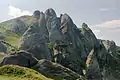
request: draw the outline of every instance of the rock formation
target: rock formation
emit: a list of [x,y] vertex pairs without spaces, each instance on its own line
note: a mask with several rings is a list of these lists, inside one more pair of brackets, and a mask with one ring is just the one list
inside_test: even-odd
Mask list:
[[[4,58],[1,64],[2,67],[2,65],[11,64],[18,65],[28,67],[36,70],[48,77],[55,78],[55,79],[62,76],[62,79],[70,80],[74,80],[78,78],[81,74],[84,77],[79,79],[85,80],[83,79],[86,78],[89,80],[118,80],[120,79],[119,74],[120,76],[120,67],[119,56],[116,52],[117,47],[114,41],[104,40],[97,39],[93,32],[92,31],[86,23],[83,23],[81,28],[80,29],[76,26],[71,18],[68,14],[61,14],[58,18],[54,10],[50,8],[51,9],[47,9],[44,13],[39,11],[38,10],[34,12],[32,17],[34,21],[32,21],[32,26],[31,24],[22,36],[19,43],[19,49],[27,52],[17,52],[20,54],[12,54]],[[17,31],[18,25],[16,28],[15,26],[15,31]],[[24,32],[18,32],[22,34]],[[82,71],[85,70],[85,72]]]
[[84,80],[84,78],[85,77],[81,76],[73,71],[71,71],[71,70],[66,68],[59,64],[51,62],[47,60],[43,59],[44,60],[40,60],[37,65],[36,65],[32,68],[34,69],[46,76],[54,79],[56,80],[60,79],[58,80],[64,80],[62,79],[69,80],[76,80],[76,79],[80,80]]
[[37,10],[33,13],[33,17],[37,19],[41,18],[40,17],[40,12],[41,11]]
[[49,34],[49,39],[50,41],[53,45],[57,42],[55,41],[59,41],[59,42],[63,40],[63,37],[60,31],[60,23],[59,19],[58,19],[56,14],[54,10],[51,8],[49,10],[48,8],[45,12],[45,16],[46,24]]
[[48,38],[47,35],[48,37],[47,33],[48,33],[45,27],[46,27],[45,24],[45,20],[44,22],[45,18],[44,15],[41,11],[40,13],[39,16],[40,14],[40,19],[37,18],[36,20],[28,29],[23,35],[20,41],[19,47],[21,50],[25,50],[32,53],[37,59],[47,59],[51,60],[51,55],[48,48],[47,44],[47,40],[46,39]]
[[76,80],[76,79],[80,80],[84,80],[84,78],[85,77],[81,76],[73,71],[69,69],[68,69],[61,65],[56,63],[54,63],[48,60],[43,59],[39,60],[37,60],[34,56],[29,53],[25,51],[20,51],[16,53],[13,53],[5,57],[1,63],[0,66],[9,65],[9,64],[22,66],[30,68],[35,70],[39,72],[47,77],[51,78],[55,80],[64,80],[62,79],[69,80]]
[[17,19],[13,21],[11,25],[12,25],[12,30],[11,28],[12,32],[14,32],[21,35],[24,34],[24,33],[27,29],[27,27],[23,21],[19,19]]
[[34,59],[36,58],[29,53],[25,51],[19,51],[19,52],[11,54],[5,57],[1,63],[0,66],[11,64],[16,65],[22,66],[30,68],[34,65],[37,64],[38,60],[37,62],[37,59]]
[[87,58],[86,63],[86,75],[88,79],[89,80],[102,80],[102,73],[101,75],[99,64],[94,52],[94,49],[92,49]]

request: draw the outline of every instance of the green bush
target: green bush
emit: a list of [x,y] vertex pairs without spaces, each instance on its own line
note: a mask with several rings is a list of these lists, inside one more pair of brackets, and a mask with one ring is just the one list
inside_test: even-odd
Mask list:
[[47,43],[49,49],[53,49],[53,47],[52,43]]
[[120,49],[118,49],[117,52],[120,53]]
[[88,30],[84,27],[82,27],[83,32],[84,31],[86,31]]
[[82,29],[83,31],[87,31],[87,29],[85,29],[89,26],[85,23],[82,24]]

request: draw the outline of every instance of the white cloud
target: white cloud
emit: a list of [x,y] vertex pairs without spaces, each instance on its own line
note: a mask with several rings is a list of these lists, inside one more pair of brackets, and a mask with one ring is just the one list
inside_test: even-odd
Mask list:
[[119,29],[120,27],[120,20],[113,20],[111,21],[107,21],[100,24],[94,25],[90,27],[94,28],[98,28],[109,29]]
[[9,5],[9,10],[8,15],[9,15],[15,18],[15,17],[19,17],[25,15],[32,15],[32,13],[28,11],[24,10],[22,10],[19,8],[17,8],[11,5]]
[[117,9],[115,8],[100,8],[100,11],[102,12],[113,11]]
[[117,44],[120,45],[120,41],[119,43],[120,39],[119,35],[120,33],[120,20],[110,20],[112,21],[107,21],[100,24],[92,25],[91,28],[97,37],[98,38],[110,40],[112,40],[116,41]]
[[109,9],[107,8],[101,8],[100,11],[105,12],[105,11],[109,11]]

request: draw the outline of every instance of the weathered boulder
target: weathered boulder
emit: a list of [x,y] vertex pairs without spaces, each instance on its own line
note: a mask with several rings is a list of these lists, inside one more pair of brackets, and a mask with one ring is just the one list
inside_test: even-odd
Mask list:
[[42,60],[40,60],[37,65],[36,65],[32,68],[34,69],[41,73],[47,77],[49,77],[55,80],[64,80],[62,79],[69,80],[84,80],[84,77],[81,76],[73,71],[69,70],[71,69],[66,68],[59,64],[55,63],[52,62],[44,59]]
[[48,48],[47,43],[47,39],[46,41],[48,33],[45,27],[46,27],[45,24],[45,17],[43,13],[41,11],[40,15],[40,19],[36,20],[28,29],[24,34],[20,40],[19,47],[19,49],[24,50],[25,50],[32,53],[37,59],[47,59],[51,60],[51,55]]
[[36,64],[38,63],[36,62],[38,62],[36,58],[29,53],[25,51],[19,51],[19,52],[8,55],[4,58],[0,64],[0,66],[7,65],[9,64],[22,66],[30,68],[31,67]]

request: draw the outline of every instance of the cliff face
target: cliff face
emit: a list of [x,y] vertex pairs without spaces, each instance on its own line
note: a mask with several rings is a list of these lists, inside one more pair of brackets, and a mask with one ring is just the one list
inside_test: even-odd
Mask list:
[[[74,23],[71,18],[68,14],[63,14],[59,17],[58,18],[54,10],[50,8],[51,9],[46,10],[45,13],[36,10],[31,18],[31,22],[32,24],[28,27],[25,26],[29,23],[26,23],[30,20],[28,19],[21,19],[14,24],[18,26],[13,27],[14,31],[22,35],[22,36],[19,42],[19,50],[23,50],[26,51],[36,58],[37,60],[46,59],[45,64],[46,62],[50,65],[55,66],[51,69],[55,68],[56,65],[54,65],[50,63],[51,61],[61,65],[70,69],[76,73],[74,74],[78,74],[83,76],[89,80],[118,80],[120,79],[119,74],[120,76],[120,65],[118,55],[116,52],[117,47],[114,41],[104,40],[98,40],[92,31],[87,24],[83,23],[81,28],[79,29]],[[14,58],[18,61],[14,63],[14,59],[11,57],[16,56],[14,53],[14,55],[7,57],[2,61],[1,65],[12,64],[16,64],[21,66],[21,62],[18,59]],[[34,70],[41,72],[47,76],[47,73],[44,73],[44,69],[38,69],[38,67]],[[41,63],[39,61],[37,65],[37,63],[33,65],[29,68],[31,68],[36,65],[42,67],[41,65],[45,66]],[[23,64],[29,64],[26,59],[26,62]],[[84,69],[86,72],[82,73]],[[22,59],[21,55],[19,59]],[[46,71],[49,67],[47,66]],[[11,62],[9,62],[10,60],[11,58]],[[17,57],[19,57],[18,54]],[[62,75],[62,74],[63,73],[59,74]],[[29,66],[24,66],[27,67]]]

